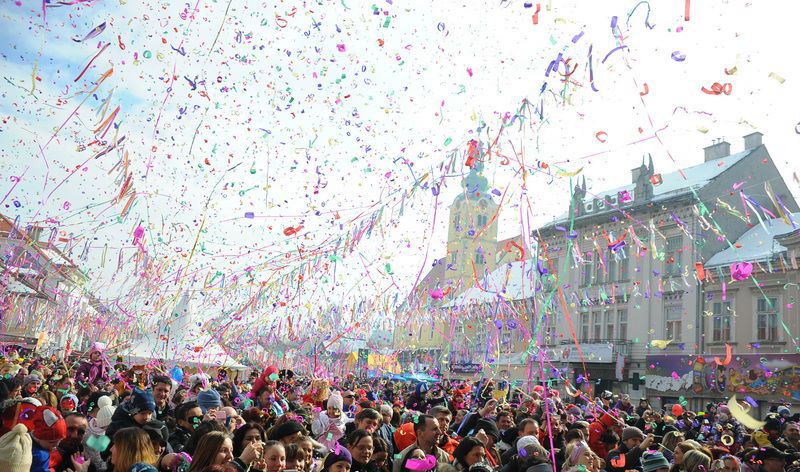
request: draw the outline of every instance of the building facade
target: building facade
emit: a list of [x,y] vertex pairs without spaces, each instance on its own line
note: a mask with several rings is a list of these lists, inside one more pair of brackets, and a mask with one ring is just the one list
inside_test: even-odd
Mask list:
[[[703,162],[669,174],[658,173],[650,157],[631,171],[631,183],[616,189],[589,192],[583,180],[574,188],[568,212],[533,232],[534,258],[512,263],[500,260],[496,269],[479,278],[480,287],[468,287],[436,312],[425,312],[434,320],[439,315],[451,329],[444,337],[454,359],[478,372],[474,375],[507,376],[513,379],[570,381],[587,390],[606,389],[631,392],[635,398],[659,394],[651,379],[653,356],[696,356],[708,350],[705,313],[708,290],[702,276],[706,264],[757,224],[756,215],[741,207],[744,200],[772,212],[796,213],[798,206],[757,133],[744,136],[742,151],[731,155],[729,142],[719,141],[704,149]],[[486,287],[494,294],[486,298]]]
[[[91,341],[100,341],[114,334],[114,330],[109,330],[104,334],[97,321],[101,316],[105,318],[109,310],[86,289],[88,278],[73,261],[57,247],[58,239],[55,231],[46,232],[42,227],[22,228],[19,223],[0,214],[0,331],[3,335],[2,344],[31,348],[36,347],[45,352],[63,351],[68,342],[73,350],[84,350]],[[32,338],[37,341],[32,345]]]

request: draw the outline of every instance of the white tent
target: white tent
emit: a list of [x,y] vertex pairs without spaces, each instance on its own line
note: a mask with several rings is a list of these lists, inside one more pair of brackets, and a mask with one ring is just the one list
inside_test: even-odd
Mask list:
[[187,291],[166,319],[172,320],[156,333],[146,335],[141,338],[131,341],[129,347],[118,353],[129,363],[147,362],[153,359],[162,359],[169,368],[177,364],[209,367],[226,367],[238,370],[246,370],[247,367],[237,362],[227,354],[220,344],[207,333],[199,329],[198,324],[194,322],[194,312],[191,302],[191,294]]

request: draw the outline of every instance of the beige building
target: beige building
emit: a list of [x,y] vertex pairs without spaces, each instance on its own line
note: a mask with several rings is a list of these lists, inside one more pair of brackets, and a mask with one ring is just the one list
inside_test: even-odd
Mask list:
[[674,356],[668,359],[655,359],[651,382],[669,402],[681,397],[690,398],[692,405],[699,408],[710,402],[720,402],[734,394],[755,398],[758,404],[756,416],[763,417],[770,405],[785,403],[800,403],[800,350],[799,346],[800,322],[795,300],[799,297],[800,273],[796,256],[800,248],[800,214],[794,213],[782,218],[767,220],[762,224],[756,223],[728,248],[714,255],[705,265],[704,289],[700,356]]

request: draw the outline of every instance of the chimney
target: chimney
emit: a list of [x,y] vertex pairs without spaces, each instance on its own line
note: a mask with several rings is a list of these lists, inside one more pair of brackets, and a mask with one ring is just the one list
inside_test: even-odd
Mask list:
[[705,156],[704,162],[706,162],[717,159],[729,156],[730,154],[730,143],[726,142],[721,138],[709,146],[704,148],[704,152]]
[[757,131],[744,136],[744,149],[747,150],[753,149],[761,145],[762,145],[762,138],[763,134]]

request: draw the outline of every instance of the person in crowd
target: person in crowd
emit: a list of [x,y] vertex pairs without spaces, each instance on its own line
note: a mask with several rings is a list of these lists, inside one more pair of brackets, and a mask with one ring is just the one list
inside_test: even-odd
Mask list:
[[293,444],[306,435],[306,428],[300,423],[293,420],[289,420],[275,426],[269,430],[268,435],[269,439],[282,442],[284,445]]
[[691,450],[695,450],[696,448],[693,442],[686,440],[688,441],[683,441],[677,444],[673,452],[673,460],[672,464],[670,468],[670,472],[686,471],[685,467],[683,463],[684,457],[687,452]]
[[617,449],[610,451],[606,459],[606,470],[609,472],[624,472],[630,469],[641,469],[640,459],[642,454],[654,443],[654,437],[652,434],[645,436],[643,432],[638,428],[630,426],[623,429],[621,440],[621,444]]
[[325,456],[321,472],[350,472],[351,469],[352,459],[351,455],[348,449],[337,444],[336,444],[332,450]]
[[[641,461],[642,472],[669,472],[669,463],[665,456],[661,452],[655,451],[647,451],[642,454]],[[737,468],[737,472],[739,472]]]
[[306,472],[306,460],[304,451],[295,444],[284,445],[286,457],[285,470],[286,471]]
[[396,428],[391,424],[394,411],[390,405],[385,403],[380,405],[379,410],[381,417],[381,424],[376,432],[377,436],[384,440],[388,448],[387,452],[390,457],[394,455],[393,435]]
[[202,421],[203,417],[203,413],[201,409],[195,401],[190,401],[181,404],[175,411],[176,426],[172,430],[169,438],[169,442],[174,452],[182,452],[197,427]]
[[[711,457],[700,450],[694,449],[686,452],[683,457],[682,467],[685,472],[708,472],[711,462]],[[781,469],[777,470],[765,471],[766,472],[781,472],[783,469],[783,459],[781,462]]]
[[108,383],[111,378],[108,367],[108,362],[105,358],[104,353],[104,346],[99,343],[94,343],[91,347],[88,353],[88,360],[81,362],[75,374],[75,380],[79,383],[87,385],[95,385]]
[[373,434],[373,453],[367,468],[368,470],[372,470],[376,472],[390,472],[390,468],[389,465],[391,460],[391,456],[389,448],[389,445],[386,440],[376,434]]
[[27,472],[31,470],[33,460],[32,447],[32,438],[24,424],[17,424],[8,432],[0,437],[0,470],[7,472]]
[[195,452],[192,456],[191,465],[188,472],[198,472],[211,465],[224,465],[233,461],[233,444],[226,432],[218,431],[211,431],[201,437],[198,442]]
[[165,375],[157,375],[152,378],[152,389],[154,401],[156,405],[155,418],[165,422],[169,419],[174,417],[174,411],[169,401],[172,390],[172,379]]
[[346,423],[349,421],[343,412],[343,399],[341,395],[338,391],[332,392],[327,400],[327,408],[326,412],[314,412],[315,417],[312,423],[312,432],[318,441],[330,450],[334,444],[338,443],[345,433]]
[[352,460],[351,470],[354,472],[372,472],[368,468],[374,449],[374,444],[372,436],[370,432],[364,429],[358,429],[350,433],[346,438],[346,442],[345,446],[349,450]]
[[[422,450],[426,454],[435,457],[438,469],[451,462],[448,454],[437,445],[440,439],[441,433],[438,423],[434,417],[426,414],[423,414],[418,416],[414,423],[413,430],[416,438],[413,444],[398,453],[401,457],[405,457],[411,447],[416,447]],[[400,472],[401,466],[400,461],[394,461],[393,472]]]
[[72,467],[72,456],[76,454],[82,455],[84,447],[83,440],[88,428],[88,422],[86,417],[79,413],[73,412],[64,416],[67,434],[66,438],[62,439],[58,446],[51,451],[50,464],[50,468],[55,472],[63,472]]
[[109,470],[113,472],[130,472],[136,464],[146,464],[152,466],[156,465],[159,456],[154,451],[150,437],[144,429],[139,427],[128,427],[118,430],[115,434],[113,440],[113,444],[110,449]]
[[133,391],[129,399],[118,406],[115,410],[111,423],[106,430],[106,434],[111,438],[121,429],[131,427],[141,427],[152,419],[156,407],[151,391],[139,389],[137,386]]
[[467,437],[461,441],[453,452],[454,464],[458,470],[463,471],[467,470],[474,464],[480,462],[484,462],[486,458],[486,450],[483,442],[474,437]]
[[438,405],[431,408],[429,412],[437,421],[441,435],[437,446],[449,454],[452,455],[458,445],[458,441],[450,435],[450,424],[452,419],[452,415],[449,409],[446,406]]
[[562,470],[569,472],[583,471],[588,472],[599,472],[601,469],[601,463],[604,463],[591,449],[588,444],[582,438],[581,439],[568,443],[565,453],[565,459]]
[[63,439],[67,437],[67,429],[66,422],[59,412],[54,408],[47,406],[39,406],[35,409],[32,423],[33,429],[31,433],[32,443],[31,454],[32,452],[32,463],[30,469],[31,472],[50,472],[50,463],[51,451],[56,448]]

